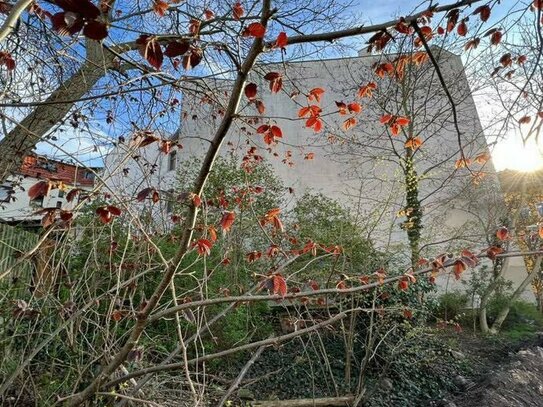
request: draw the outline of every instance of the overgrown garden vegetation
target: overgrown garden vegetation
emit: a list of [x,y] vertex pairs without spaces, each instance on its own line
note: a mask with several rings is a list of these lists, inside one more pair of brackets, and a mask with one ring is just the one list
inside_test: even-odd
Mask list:
[[[91,193],[44,179],[25,192],[34,200],[48,194],[51,189],[66,188],[70,200],[79,202],[74,210],[43,208],[44,224],[34,248],[18,252],[15,264],[1,271],[0,400],[4,405],[130,405],[245,406],[257,399],[279,406],[286,399],[327,400],[327,405],[416,406],[437,401],[464,388],[453,378],[480,374],[470,354],[461,347],[467,339],[500,351],[532,336],[543,326],[540,310],[518,298],[533,283],[541,309],[541,215],[537,209],[540,197],[522,186],[519,193],[493,196],[485,190],[497,184],[487,148],[464,106],[473,99],[469,87],[455,86],[466,77],[462,70],[447,80],[440,57],[462,52],[471,87],[503,94],[500,113],[485,129],[501,137],[507,129],[530,125],[526,138],[538,138],[543,118],[540,87],[542,47],[525,45],[540,44],[543,2],[460,1],[440,4],[425,2],[410,14],[373,24],[362,24],[352,12],[351,2],[318,0],[184,1],[28,1],[0,2],[4,23],[0,30],[0,67],[4,90],[0,104],[4,136],[0,141],[0,175],[5,182],[40,141],[54,145],[59,135],[92,138],[92,146],[127,151],[116,166],[99,175],[100,183]],[[375,166],[372,175],[362,166],[355,172],[361,181],[380,180],[380,187],[360,194],[359,200],[376,200],[373,212],[346,200],[336,200],[315,190],[297,191],[283,183],[268,159],[276,155],[288,169],[297,160],[319,160],[310,149],[279,156],[279,146],[290,144],[283,130],[286,122],[297,122],[317,143],[334,145],[332,159],[349,160],[350,153]],[[341,84],[346,101],[328,101],[326,84],[299,84],[289,77],[293,64],[311,57],[340,56],[363,44],[376,59],[366,72],[351,72],[353,83]],[[171,189],[154,184],[161,161],[174,151],[183,156],[183,139],[169,137],[194,122],[206,148],[184,155]],[[472,205],[453,209],[476,212],[478,221],[454,231],[434,213],[449,214],[447,203],[469,194]],[[525,258],[529,271],[520,288],[509,285],[504,277],[513,258]],[[435,279],[447,273],[460,280],[470,270],[463,292],[439,292]],[[288,95],[293,118],[269,116],[274,99]],[[396,213],[391,215],[376,190],[391,181]],[[138,186],[128,195],[107,182],[116,172]],[[135,162],[146,176],[131,175],[126,162]],[[229,145],[231,134],[244,138],[238,151]],[[395,169],[381,178],[378,165],[385,162]],[[156,161],[145,161],[151,148],[159,151]],[[392,242],[392,234],[402,233],[401,242]],[[496,209],[484,212],[481,201]],[[19,273],[31,263],[32,273]]]

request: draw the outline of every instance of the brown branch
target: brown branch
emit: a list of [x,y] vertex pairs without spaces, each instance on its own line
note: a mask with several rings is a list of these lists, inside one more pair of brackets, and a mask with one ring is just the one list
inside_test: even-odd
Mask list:
[[243,379],[250,369],[254,363],[260,356],[266,348],[266,346],[260,346],[257,350],[245,365],[240,372],[235,380],[224,395],[219,403],[219,407],[222,407],[227,401],[230,396],[238,387]]
[[[162,279],[155,289],[143,310],[138,313],[136,323],[132,329],[128,339],[119,351],[112,359],[84,390],[68,397],[68,406],[80,406],[99,389],[103,380],[110,376],[126,359],[131,351],[137,344],[147,325],[150,321],[149,317],[168,288],[177,270],[178,266],[190,249],[198,212],[196,205],[191,205],[183,227],[183,233],[181,237],[179,249],[170,266],[165,272]],[[263,48],[263,39],[256,38],[253,43],[235,81],[227,108],[204,159],[195,183],[194,193],[201,195],[222,144],[232,124],[240,103],[246,80]],[[263,0],[261,23],[266,27],[271,15],[271,0]]]
[[[162,318],[186,309],[203,307],[207,306],[234,302],[238,303],[263,301],[286,300],[293,300],[307,297],[324,296],[334,294],[354,294],[384,285],[397,282],[406,276],[402,274],[384,279],[383,283],[375,282],[345,289],[340,289],[334,288],[300,292],[287,294],[283,297],[279,295],[249,295],[225,297],[194,301],[178,305],[177,307],[172,307],[156,313],[149,318],[149,322],[154,322]],[[536,254],[543,254],[543,251],[535,251],[533,252],[525,252],[503,253],[495,256],[500,258],[525,256]],[[427,274],[435,270],[433,267],[428,267],[411,273],[415,276]],[[443,268],[451,267],[457,259],[451,259],[443,264]],[[487,254],[480,254],[478,258],[485,258]]]
[[[321,42],[326,41],[330,42],[338,39],[372,33],[380,31],[394,26],[399,21],[396,19],[384,23],[367,26],[361,26],[349,29],[335,31],[324,33],[294,36],[288,38],[287,45],[298,44],[312,42]],[[406,25],[414,22],[421,17],[428,11],[432,11],[436,13],[448,11],[459,7],[468,6],[481,2],[483,0],[463,0],[455,3],[442,6],[437,6],[421,12],[408,16],[404,17]],[[273,47],[274,42],[269,42],[265,45],[269,48]]]

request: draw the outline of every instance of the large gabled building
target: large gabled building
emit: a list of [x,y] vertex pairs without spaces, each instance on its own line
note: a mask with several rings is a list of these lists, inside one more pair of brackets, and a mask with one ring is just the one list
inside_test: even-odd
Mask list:
[[[252,148],[269,163],[287,187],[292,188],[296,197],[308,192],[319,192],[348,206],[356,215],[361,227],[369,231],[378,248],[395,253],[405,253],[406,237],[405,226],[410,220],[398,215],[406,210],[405,138],[390,136],[390,128],[379,121],[384,114],[410,117],[410,132],[423,140],[423,144],[412,152],[416,172],[420,179],[419,196],[424,217],[423,248],[425,255],[434,255],[442,251],[485,244],[487,231],[477,223],[485,198],[478,192],[472,176],[475,171],[487,174],[482,182],[495,191],[500,191],[500,186],[491,162],[484,164],[472,162],[470,170],[456,168],[461,146],[465,156],[471,158],[488,156],[487,143],[460,57],[436,47],[433,51],[448,92],[444,89],[433,65],[428,61],[418,64],[410,64],[401,81],[395,78],[376,79],[375,68],[387,63],[399,64],[400,55],[379,56],[361,53],[359,57],[302,61],[282,64],[260,64],[255,69],[258,73],[247,80],[257,85],[257,97],[266,110],[261,117],[254,102],[241,107],[240,115],[250,118],[243,122],[235,120],[222,148],[222,154],[233,154],[242,159]],[[182,102],[180,131],[171,138],[182,146],[164,154],[158,142],[136,150],[131,143],[118,144],[106,158],[104,178],[107,186],[122,196],[133,197],[142,189],[150,187],[162,191],[168,191],[176,188],[176,174],[191,157],[202,157],[221,120],[220,107],[231,84],[228,80],[202,80],[193,92],[185,91]],[[300,108],[317,103],[323,112],[324,131],[315,132],[299,114]],[[277,125],[283,136],[269,146],[256,129],[262,124]],[[167,228],[169,206],[165,201],[154,205],[157,222]],[[263,77],[271,71],[282,76],[282,90],[277,93],[270,92],[270,82]],[[341,103],[361,102],[361,114],[338,114]],[[360,87],[374,81],[379,85],[372,97],[360,99],[356,96]],[[324,90],[320,102],[308,101],[307,95],[316,87]],[[463,288],[458,282],[445,280],[439,284],[448,289]],[[358,123],[346,131],[343,122],[352,116]],[[414,50],[410,57],[421,54]]]

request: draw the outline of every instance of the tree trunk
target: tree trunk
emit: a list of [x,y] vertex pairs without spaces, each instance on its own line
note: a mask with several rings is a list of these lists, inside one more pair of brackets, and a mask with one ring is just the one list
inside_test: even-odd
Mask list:
[[[494,279],[490,284],[481,297],[479,312],[479,323],[481,332],[485,334],[489,332],[486,309],[491,296],[494,292],[498,285],[499,278],[504,275],[509,267],[510,262],[510,258],[506,258]],[[516,212],[513,217],[510,226],[511,231],[515,230],[520,214],[521,210],[524,205],[526,196],[526,178],[523,178],[521,189],[520,202]]]
[[322,406],[320,407],[331,406],[350,406],[353,401],[354,397],[352,396],[345,396],[343,397],[336,397],[316,399],[302,399],[284,400],[262,401],[256,401],[249,404],[253,407],[315,407]]
[[19,169],[24,159],[53,127],[66,117],[68,113],[78,100],[91,90],[98,80],[104,76],[113,63],[114,55],[104,50],[100,44],[91,40],[86,41],[86,62],[68,79],[64,82],[44,101],[32,112],[16,125],[0,142],[0,182],[4,182],[11,174]]
[[536,260],[533,269],[531,273],[529,273],[519,286],[514,292],[508,300],[507,303],[500,311],[490,330],[490,333],[494,334],[498,333],[510,310],[512,303],[517,300],[527,287],[538,274],[542,263],[543,256],[539,255]]

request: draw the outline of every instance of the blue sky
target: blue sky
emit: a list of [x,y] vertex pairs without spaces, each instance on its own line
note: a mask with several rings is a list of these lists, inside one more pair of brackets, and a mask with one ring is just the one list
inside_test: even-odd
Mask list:
[[[66,128],[66,132],[60,134],[58,144],[65,151],[58,151],[54,152],[54,147],[43,142],[38,148],[38,152],[50,155],[59,156],[65,158],[67,153],[77,155],[79,159],[88,165],[99,165],[107,149],[103,145],[104,140],[107,139],[106,132],[111,135],[115,135],[114,128],[107,129],[101,126],[101,130],[96,129],[96,136],[86,135],[72,129]],[[353,16],[352,9],[349,16],[355,17],[358,21],[369,24],[381,22],[390,20],[397,16],[407,15],[415,11],[422,11],[421,4],[428,5],[428,1],[416,0],[361,0],[359,4],[354,7],[355,12]],[[507,14],[509,8],[517,2],[511,1],[505,1],[500,5],[495,7],[491,16],[491,20],[486,24],[490,25],[495,21],[499,20],[503,16]],[[94,146],[99,138],[102,138],[102,146],[96,150]],[[364,42],[356,38],[356,43],[363,46]],[[449,1],[443,1],[439,4],[449,3]],[[104,137],[99,137],[101,132]],[[476,9],[473,6],[471,10]]]

